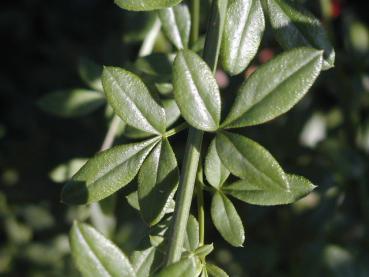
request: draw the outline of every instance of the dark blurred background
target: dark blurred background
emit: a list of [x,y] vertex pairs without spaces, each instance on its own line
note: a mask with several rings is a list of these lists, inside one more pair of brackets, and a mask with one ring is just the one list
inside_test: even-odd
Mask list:
[[[108,0],[65,0],[61,1],[23,0],[2,0],[0,4],[0,243],[0,276],[78,276],[70,257],[67,233],[74,219],[89,221],[109,236],[128,253],[136,246],[140,232],[145,228],[137,212],[128,205],[125,198],[126,192],[120,192],[108,205],[85,207],[69,207],[60,203],[60,192],[64,182],[73,170],[99,150],[109,125],[111,114],[99,101],[93,109],[82,114],[52,115],[45,106],[58,104],[55,98],[42,103],[45,96],[61,90],[67,95],[70,89],[94,87],[85,72],[97,68],[95,64],[131,66],[135,60],[141,43],[155,18],[154,14],[125,12]],[[291,112],[268,124],[247,129],[245,133],[265,146],[288,171],[306,176],[318,187],[311,195],[290,206],[265,208],[236,203],[246,228],[246,243],[244,248],[233,248],[225,243],[208,219],[206,229],[206,241],[215,243],[216,251],[209,257],[233,276],[369,276],[369,28],[369,3],[360,1],[318,0],[303,2],[324,23],[336,48],[336,67],[328,72],[323,72],[310,92]],[[260,52],[247,73],[229,81],[220,71],[217,76],[225,82],[224,94],[232,93],[248,73],[280,51],[268,30]],[[171,47],[161,33],[154,48],[156,52],[170,51]],[[182,134],[176,144],[180,158],[186,136]],[[125,141],[124,132],[117,141]]]

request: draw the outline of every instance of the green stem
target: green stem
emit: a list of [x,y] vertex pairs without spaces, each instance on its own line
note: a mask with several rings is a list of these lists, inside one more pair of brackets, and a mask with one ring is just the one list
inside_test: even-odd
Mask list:
[[[202,183],[199,181],[196,184],[197,205],[198,218],[199,228],[199,246],[203,246],[204,245],[205,233],[205,218],[204,201],[204,197]],[[202,179],[203,174],[202,169],[202,167],[199,167],[198,174],[198,180]]]
[[192,0],[191,5],[191,28],[190,41],[190,45],[191,47],[195,44],[199,37],[200,17],[200,0]]
[[[188,218],[192,201],[196,176],[199,162],[202,143],[204,132],[190,127],[185,151],[185,155],[182,167],[182,172],[179,184],[179,189],[171,232],[169,240],[169,250],[167,256],[166,264],[168,265],[178,261],[181,257]],[[217,64],[224,24],[225,16],[228,0],[213,0],[210,18],[206,38],[203,58],[209,65],[213,72],[215,72]]]

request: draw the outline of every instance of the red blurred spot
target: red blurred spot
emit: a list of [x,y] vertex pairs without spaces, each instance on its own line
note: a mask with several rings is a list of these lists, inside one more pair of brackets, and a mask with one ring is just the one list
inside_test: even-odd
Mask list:
[[331,13],[332,17],[336,18],[337,17],[341,14],[342,8],[340,1],[341,0],[332,0],[331,7]]
[[274,51],[271,49],[269,48],[265,48],[261,50],[259,54],[259,60],[261,64],[263,64],[267,62],[272,59],[274,55]]

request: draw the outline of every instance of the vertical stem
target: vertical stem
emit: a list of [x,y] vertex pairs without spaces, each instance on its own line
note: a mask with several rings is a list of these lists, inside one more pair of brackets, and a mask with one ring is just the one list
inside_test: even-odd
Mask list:
[[191,28],[190,41],[190,45],[191,47],[195,44],[199,37],[200,17],[200,0],[192,0],[191,5]]
[[[181,257],[188,218],[192,201],[195,181],[199,162],[202,143],[204,132],[190,127],[185,151],[185,155],[182,170],[179,186],[179,190],[177,198],[172,228],[169,240],[169,249],[166,262],[167,265],[171,264],[179,260]],[[203,58],[209,65],[213,72],[215,72],[217,64],[224,24],[225,16],[228,0],[213,0],[212,4],[211,13],[206,38]]]
[[[199,181],[196,184],[197,205],[198,218],[199,228],[199,246],[203,246],[204,245],[205,229],[205,220],[204,201],[204,196],[203,192],[202,183]],[[203,175],[202,167],[199,167],[198,173],[198,180],[201,180]]]

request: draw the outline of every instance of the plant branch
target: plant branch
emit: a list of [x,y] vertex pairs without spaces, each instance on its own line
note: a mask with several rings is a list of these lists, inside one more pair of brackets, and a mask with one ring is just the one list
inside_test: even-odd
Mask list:
[[[192,201],[196,176],[199,162],[202,143],[204,132],[190,127],[185,151],[185,155],[182,167],[182,172],[179,185],[179,191],[176,201],[176,205],[169,243],[169,250],[167,256],[166,264],[168,265],[178,261],[181,257],[188,218]],[[228,0],[213,0],[212,5],[210,18],[207,32],[203,58],[209,65],[213,72],[215,72],[217,63],[223,30],[226,9]]]

